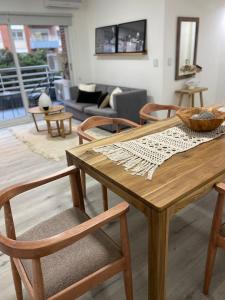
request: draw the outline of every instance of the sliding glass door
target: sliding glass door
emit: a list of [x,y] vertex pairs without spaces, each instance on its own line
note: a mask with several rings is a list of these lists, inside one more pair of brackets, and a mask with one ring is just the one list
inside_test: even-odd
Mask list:
[[[63,85],[68,86],[70,85],[64,82],[70,80],[70,68],[67,40],[68,40],[66,35],[68,26],[71,24],[71,17],[50,15],[49,16],[29,15],[0,15],[0,128],[3,123],[11,124],[28,116],[29,108],[38,105],[38,99],[41,92],[45,90],[49,93],[53,101],[59,102],[65,100],[64,89]],[[8,24],[4,24],[1,20],[7,20]]]
[[[15,50],[16,42],[21,46],[23,42],[23,38],[22,31],[18,29],[12,32],[11,29],[8,25],[2,24],[0,27],[0,124],[4,122],[8,122],[14,120],[25,117],[26,113],[24,100],[22,94],[19,77],[18,71],[18,67],[16,64]],[[13,43],[15,38],[15,44]]]

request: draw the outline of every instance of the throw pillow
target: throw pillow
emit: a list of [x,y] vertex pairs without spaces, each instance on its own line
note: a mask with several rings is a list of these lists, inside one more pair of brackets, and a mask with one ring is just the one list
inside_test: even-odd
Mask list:
[[109,104],[112,109],[115,109],[114,103],[113,99],[115,94],[119,94],[122,93],[122,90],[118,87],[114,89],[111,94]]
[[110,107],[109,103],[110,99],[110,95],[107,95],[104,100],[100,106],[100,108],[103,108]]
[[88,92],[80,90],[79,90],[78,94],[77,103],[90,103],[97,104],[98,102],[98,100],[102,94],[102,92],[101,91],[95,92]]
[[79,84],[79,90],[85,91],[88,92],[95,92],[96,88],[96,85],[94,84]]
[[105,94],[102,94],[98,100],[98,108],[104,108],[108,106],[109,104],[109,100],[110,98],[108,93],[103,93]]

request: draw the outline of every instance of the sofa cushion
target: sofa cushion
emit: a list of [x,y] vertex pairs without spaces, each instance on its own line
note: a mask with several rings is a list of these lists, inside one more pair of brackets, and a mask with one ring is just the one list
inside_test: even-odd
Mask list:
[[78,86],[79,90],[80,90],[88,92],[95,92],[96,88],[96,84],[79,84],[79,88]]
[[[45,290],[45,297],[48,298],[101,268],[108,264],[113,262],[121,257],[121,253],[117,246],[113,243],[103,231],[97,230],[96,232],[88,235],[69,246],[51,255],[41,258],[41,262],[43,274]],[[73,227],[89,219],[88,217],[78,209],[74,208],[65,211],[58,215],[53,217],[48,220],[43,222],[29,230],[17,239],[25,241],[30,240],[38,240],[53,236]],[[22,262],[29,279],[32,283],[32,267],[31,260],[27,260],[23,259]]]
[[98,100],[102,94],[102,92],[100,91],[92,92],[88,92],[80,90],[79,91],[77,101],[77,102],[82,103],[88,103],[97,104],[98,102]]
[[104,95],[103,93],[99,99],[97,105],[98,103],[98,108],[104,108],[109,106],[109,100],[110,98],[108,93],[104,93]]
[[84,108],[88,107],[89,106],[93,106],[93,103],[78,103],[74,101],[67,101],[64,103],[65,107],[69,107],[81,112],[84,112]]
[[84,107],[84,112],[90,115],[100,116],[111,117],[117,117],[117,112],[110,107],[102,108],[102,109],[97,107],[99,106],[95,105],[93,106],[89,106],[85,108]]

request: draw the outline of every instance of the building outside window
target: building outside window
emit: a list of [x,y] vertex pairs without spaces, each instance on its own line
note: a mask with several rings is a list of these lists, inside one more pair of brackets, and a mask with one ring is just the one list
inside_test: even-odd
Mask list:
[[39,28],[37,29],[33,29],[31,30],[32,34],[32,40],[39,41],[45,41],[50,39],[49,34],[49,30],[45,28]]
[[0,30],[0,49],[4,49],[4,45],[3,40],[2,33]]
[[16,41],[16,40],[20,41],[24,40],[24,34],[23,30],[17,29],[16,30],[12,30],[13,39]]
[[28,52],[28,48],[25,34],[25,30],[24,25],[11,25],[12,34],[14,42],[15,42],[16,52],[19,53],[26,53]]

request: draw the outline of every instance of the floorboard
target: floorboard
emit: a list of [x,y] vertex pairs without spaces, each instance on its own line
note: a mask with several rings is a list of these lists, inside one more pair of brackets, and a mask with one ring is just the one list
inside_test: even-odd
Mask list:
[[[205,297],[201,292],[203,279],[206,253],[212,216],[214,210],[216,195],[212,192],[207,197],[188,207],[174,217],[171,222],[169,244],[169,266],[167,282],[167,300],[224,300],[225,296],[225,252],[218,251],[215,269],[209,297]],[[34,153],[23,143],[18,140],[11,134],[10,129],[0,129],[0,189],[14,183],[50,174],[66,166],[66,160],[56,161],[46,159],[39,155]],[[65,209],[71,205],[68,180],[62,179],[62,181],[38,188],[33,194],[29,192],[16,198],[12,207],[14,213],[17,232],[19,234],[41,221]],[[140,212],[131,207],[128,217],[132,257],[134,292],[135,299],[147,300],[147,242],[146,219]],[[82,296],[81,300],[112,300],[125,299],[122,278],[120,274],[110,280]],[[16,299],[13,287],[9,261],[7,256],[0,252],[0,300],[12,300]],[[102,211],[102,203],[100,195],[100,185],[88,176],[87,184],[88,192],[87,212],[93,216]],[[105,230],[115,239],[119,240],[118,224],[114,222],[106,226]],[[122,199],[110,192],[110,206],[117,204]],[[1,230],[4,231],[2,211],[0,217]]]

